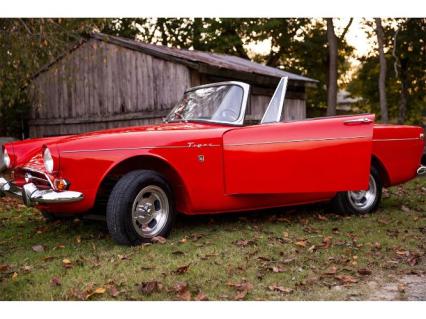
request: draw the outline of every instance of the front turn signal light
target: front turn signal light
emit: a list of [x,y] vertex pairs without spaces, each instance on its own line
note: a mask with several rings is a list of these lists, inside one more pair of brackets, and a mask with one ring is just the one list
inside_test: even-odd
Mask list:
[[54,182],[55,189],[58,191],[64,191],[68,189],[70,184],[67,180],[63,179],[55,179]]

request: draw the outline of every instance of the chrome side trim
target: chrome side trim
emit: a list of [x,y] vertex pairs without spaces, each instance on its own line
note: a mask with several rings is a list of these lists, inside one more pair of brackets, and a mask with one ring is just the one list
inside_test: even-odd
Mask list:
[[223,146],[241,146],[252,145],[281,144],[292,143],[307,142],[311,142],[313,141],[318,142],[325,141],[342,140],[363,139],[367,139],[370,137],[368,136],[356,136],[354,137],[331,138],[311,139],[299,139],[284,141],[266,142],[246,143],[226,144]]
[[184,145],[178,146],[152,146],[140,147],[118,148],[112,148],[98,149],[88,150],[90,149],[76,150],[62,151],[62,153],[69,153],[88,152],[95,152],[100,151],[98,152],[113,151],[132,150],[153,149],[189,149],[197,147],[197,148],[210,147],[219,147],[222,145],[218,144],[204,144],[201,146]]
[[415,140],[423,140],[419,138],[392,138],[390,139],[373,139],[373,141],[398,141]]

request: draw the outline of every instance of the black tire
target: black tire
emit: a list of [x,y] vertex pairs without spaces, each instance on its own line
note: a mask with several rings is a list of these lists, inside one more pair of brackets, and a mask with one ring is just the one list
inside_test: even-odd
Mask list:
[[350,196],[352,192],[347,191],[345,192],[339,192],[332,201],[332,207],[336,210],[341,213],[354,214],[366,214],[371,213],[377,210],[381,201],[383,184],[379,171],[375,166],[372,166],[370,170],[370,178],[374,179],[376,187],[376,194],[374,200],[371,204],[366,207],[360,207],[356,206]]
[[[106,212],[106,218],[108,229],[114,241],[119,244],[124,245],[138,245],[145,242],[150,242],[152,238],[156,236],[167,237],[172,229],[176,214],[174,206],[173,194],[169,185],[165,178],[157,172],[149,170],[138,170],[127,173],[119,180],[114,187],[109,197]],[[147,187],[156,187],[161,189],[167,197],[168,211],[164,220],[164,224],[160,230],[156,233],[148,236],[144,236],[139,233],[134,224],[133,219],[132,210],[135,200],[139,195],[142,190]]]

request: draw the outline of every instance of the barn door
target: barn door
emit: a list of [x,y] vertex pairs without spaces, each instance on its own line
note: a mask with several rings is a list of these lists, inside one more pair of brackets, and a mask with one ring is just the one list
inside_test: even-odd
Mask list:
[[351,190],[360,190],[368,188],[368,184],[371,156],[374,115],[334,117],[293,122],[284,122],[258,125],[232,129],[223,135],[224,154],[225,188],[227,194],[303,193],[314,192],[333,192]]

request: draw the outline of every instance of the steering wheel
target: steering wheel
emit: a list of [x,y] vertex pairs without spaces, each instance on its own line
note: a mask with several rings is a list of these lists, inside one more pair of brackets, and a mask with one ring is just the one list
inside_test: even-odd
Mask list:
[[221,113],[221,117],[225,120],[233,122],[233,121],[237,120],[238,116],[238,115],[233,109],[227,108],[228,109],[224,109]]

